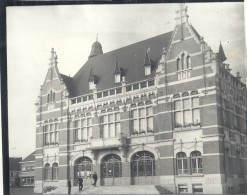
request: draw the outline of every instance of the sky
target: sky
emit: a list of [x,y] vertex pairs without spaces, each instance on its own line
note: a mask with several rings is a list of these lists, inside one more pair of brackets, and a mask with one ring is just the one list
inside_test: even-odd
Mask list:
[[[51,48],[54,48],[58,56],[58,68],[61,73],[68,75],[73,76],[86,61],[90,53],[92,43],[96,40],[96,36],[98,33],[98,40],[102,45],[104,53],[169,31],[173,30],[175,26],[175,14],[178,4],[145,4],[139,5],[84,5],[62,6],[43,6],[7,7],[7,40],[8,96],[9,130],[9,152],[10,156],[21,157],[25,157],[35,150],[35,114],[36,110],[35,105],[40,87],[43,83],[49,66],[49,60]],[[209,45],[214,52],[218,52],[219,43],[222,43],[227,58],[226,63],[229,63],[234,76],[238,70],[243,76],[245,72],[244,64],[245,56],[244,15],[244,8],[243,3],[206,3],[198,4],[187,4],[188,8],[189,21]]]

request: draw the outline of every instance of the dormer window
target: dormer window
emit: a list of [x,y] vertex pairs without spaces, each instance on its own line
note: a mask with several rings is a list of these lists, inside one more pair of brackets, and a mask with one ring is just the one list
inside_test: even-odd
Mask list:
[[96,85],[95,85],[94,81],[89,81],[89,89],[92,90],[96,89]]
[[97,76],[93,74],[92,68],[91,66],[90,70],[88,82],[89,82],[89,90],[95,90],[96,88]]
[[118,62],[116,62],[115,71],[114,70],[115,79],[115,83],[120,83],[122,79],[122,77],[124,73],[124,72],[123,68],[120,67]]
[[151,74],[151,64],[152,66],[148,51],[150,50],[146,50],[145,58],[144,63],[145,76],[147,76]]
[[115,74],[115,83],[120,83],[121,81],[121,75],[119,74]]
[[151,65],[149,66],[145,66],[145,74],[146,76],[151,74]]

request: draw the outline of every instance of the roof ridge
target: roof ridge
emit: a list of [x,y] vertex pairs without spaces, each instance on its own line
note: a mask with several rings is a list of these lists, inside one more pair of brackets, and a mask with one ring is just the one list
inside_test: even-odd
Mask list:
[[75,74],[72,78],[74,79],[76,76],[81,70],[89,59],[92,60],[90,59],[95,59],[103,56],[108,55],[113,52],[115,52],[119,50],[124,49],[124,48],[132,46],[136,44],[141,44],[141,43],[151,39],[154,39],[163,35],[173,32],[173,30],[172,30],[170,31],[169,31],[165,33],[152,37],[136,42],[122,47],[118,48],[114,50],[112,50],[97,56],[92,57],[94,58],[89,58],[82,66]]

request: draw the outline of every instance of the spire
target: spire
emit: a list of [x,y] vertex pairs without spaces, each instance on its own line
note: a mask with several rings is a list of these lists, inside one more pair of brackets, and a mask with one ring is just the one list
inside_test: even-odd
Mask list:
[[57,66],[57,56],[55,50],[54,52],[54,48],[52,48],[51,51],[51,56],[49,60],[50,60],[50,61],[49,65],[52,66]]
[[223,62],[227,59],[224,52],[221,42],[220,42],[218,54],[217,56],[220,61]]
[[95,82],[95,75],[93,74],[92,65],[90,68],[89,78],[88,81],[91,82]]
[[186,7],[185,3],[180,3],[178,6],[178,8],[176,12],[174,13],[176,13],[176,17],[175,19],[178,25],[179,24],[186,23],[188,22],[188,18],[189,16],[187,14],[187,5]]
[[92,45],[90,54],[88,58],[95,57],[95,56],[103,54],[102,46],[101,45],[98,41],[98,35],[97,33],[96,40]]
[[151,66],[151,61],[149,57],[149,53],[148,55],[150,49],[148,48],[146,51],[145,57],[144,66]]
[[121,74],[121,72],[122,74],[121,69],[119,65],[117,60],[116,64],[114,74]]

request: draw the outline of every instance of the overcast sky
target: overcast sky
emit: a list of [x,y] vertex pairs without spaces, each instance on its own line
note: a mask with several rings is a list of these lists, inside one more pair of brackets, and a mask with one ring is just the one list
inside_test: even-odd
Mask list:
[[[98,39],[103,48],[103,52],[107,52],[127,45],[136,42],[173,30],[175,26],[175,11],[179,4],[145,4],[143,5],[100,5],[58,6],[12,7],[7,8],[7,37],[8,69],[8,82],[9,136],[10,156],[18,156],[25,157],[30,153],[35,150],[35,102],[39,93],[40,86],[44,81],[47,72],[51,48],[54,47],[58,57],[58,68],[60,72],[68,75],[73,76],[86,61],[89,55],[92,43],[95,41],[97,32],[99,34]],[[227,57],[226,63],[230,63],[234,76],[237,70],[244,74],[245,45],[244,30],[244,10],[243,3],[209,3],[205,4],[188,4],[188,10],[189,20],[195,28],[213,50],[214,52],[218,51],[219,42],[221,41]]]

